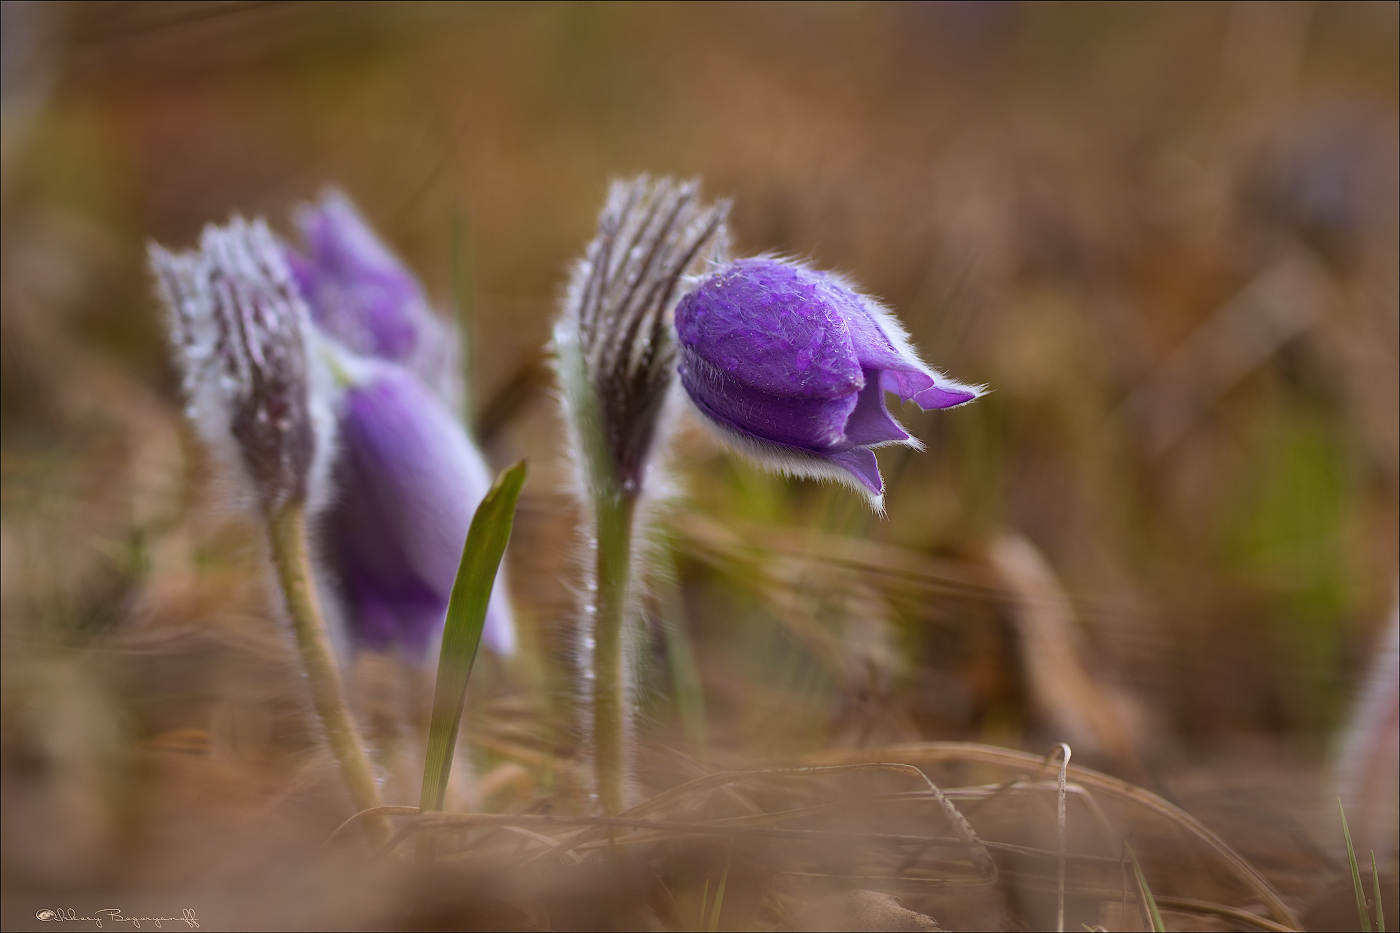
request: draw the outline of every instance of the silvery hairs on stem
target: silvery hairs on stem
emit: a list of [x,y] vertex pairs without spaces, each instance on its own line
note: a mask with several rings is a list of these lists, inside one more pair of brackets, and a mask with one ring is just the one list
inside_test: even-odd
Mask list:
[[206,226],[198,250],[175,254],[151,243],[148,253],[161,295],[170,312],[169,325],[177,363],[183,373],[188,415],[208,444],[249,479],[263,511],[270,516],[289,504],[304,503],[314,479],[323,478],[329,463],[329,413],[314,412],[308,349],[313,339],[308,311],[294,284],[281,248],[265,223],[234,217],[225,227]]
[[597,234],[573,270],[554,337],[569,424],[586,493],[639,497],[662,413],[674,382],[676,349],[672,331],[672,311],[688,279],[723,254],[727,241],[728,201],[707,206],[699,203],[697,181],[652,180],[646,176],[613,183],[598,222]]
[[599,220],[598,233],[573,271],[555,336],[565,408],[585,515],[592,528],[584,648],[583,678],[591,683],[592,717],[582,725],[591,738],[598,805],[606,815],[626,810],[632,701],[629,669],[635,639],[630,622],[635,610],[638,506],[645,508],[646,486],[675,379],[676,350],[672,321],[675,305],[690,276],[708,264],[723,247],[726,203],[705,207],[698,202],[696,184],[641,178],[613,184]]

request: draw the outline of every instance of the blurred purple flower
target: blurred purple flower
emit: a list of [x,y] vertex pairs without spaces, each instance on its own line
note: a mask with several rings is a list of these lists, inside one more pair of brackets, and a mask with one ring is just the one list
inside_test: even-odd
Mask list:
[[303,206],[297,213],[297,222],[305,239],[308,256],[287,250],[288,265],[319,329],[356,354],[392,361],[407,366],[452,407],[460,401],[456,335],[452,326],[434,314],[417,279],[382,242],[345,196],[332,190],[316,204]]
[[922,363],[892,313],[839,278],[789,261],[759,258],[736,261],[701,281],[678,305],[674,316],[680,344],[679,374],[691,401],[721,435],[762,465],[788,473],[841,480],[864,494],[875,508],[882,508],[883,484],[872,448],[892,444],[921,447],[887,412],[883,392],[890,391],[926,410],[954,407],[977,399],[985,390],[953,381]]
[[[421,662],[440,633],[468,529],[476,509],[491,484],[491,473],[453,414],[411,371],[392,363],[361,358],[341,361],[352,379],[340,407],[341,455],[333,469],[339,496],[326,518],[327,555],[334,563],[357,642],[378,651],[399,644],[411,659]],[[513,651],[514,631],[502,571],[492,593],[483,634],[484,642],[500,655]]]
[[[288,263],[318,331],[332,345],[346,388],[337,412],[342,449],[333,469],[337,496],[325,517],[326,547],[356,643],[377,651],[400,645],[409,657],[422,662],[440,631],[473,513],[491,484],[491,474],[454,412],[461,400],[455,329],[432,311],[418,279],[398,260],[344,196],[333,191],[298,212],[297,221],[305,239],[306,257],[287,249]],[[488,646],[502,655],[513,651],[514,631],[502,574],[492,594],[483,637]]]
[[1242,176],[1242,195],[1263,219],[1294,232],[1326,258],[1346,264],[1359,260],[1365,241],[1395,229],[1397,196],[1396,129],[1393,117],[1353,105],[1334,105],[1302,115],[1284,127]]

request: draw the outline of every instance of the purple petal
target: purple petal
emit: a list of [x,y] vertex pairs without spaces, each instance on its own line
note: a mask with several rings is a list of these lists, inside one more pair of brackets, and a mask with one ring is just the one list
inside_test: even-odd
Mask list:
[[879,497],[883,492],[883,484],[874,453],[866,447],[857,447],[844,451],[826,455],[829,460],[846,470],[873,494]]
[[[282,251],[292,275],[292,279],[300,294],[304,297],[313,295],[318,287],[321,274],[316,265],[294,250],[284,247]],[[313,320],[317,320],[317,312],[312,311]]]
[[[923,371],[927,369],[908,348],[903,353],[893,340],[881,313],[877,313],[869,300],[853,294],[854,301],[846,317],[854,351],[862,367],[882,370],[893,369],[904,371]],[[903,345],[906,341],[900,333],[898,342]]]
[[924,410],[944,409],[964,404],[981,396],[982,390],[956,382],[940,375],[923,371],[912,371],[886,370],[881,377],[882,386],[888,391],[895,392],[903,401],[913,401]]
[[857,393],[851,392],[836,398],[796,398],[768,393],[730,378],[707,361],[682,347],[679,370],[682,383],[692,399],[708,416],[729,426],[734,430],[771,443],[812,451],[847,445],[846,426],[858,402]]
[[310,251],[310,258],[294,264],[294,270],[318,325],[357,353],[400,362],[408,360],[425,340],[437,331],[423,291],[414,276],[397,260],[343,196],[330,193],[316,206],[303,209],[297,218]]
[[796,398],[838,398],[862,387],[861,368],[854,353],[845,321],[848,312],[831,284],[824,278],[801,267],[770,260],[741,260],[706,280],[678,304],[674,317],[681,345],[731,379],[767,393]]
[[962,384],[943,376],[925,366],[912,349],[898,324],[873,300],[862,298],[860,310],[848,318],[853,347],[862,366],[884,371],[880,381],[884,389],[898,394],[902,401],[914,401],[924,410],[950,408],[973,400],[982,394],[980,389]]
[[[410,372],[392,364],[365,361],[365,379],[347,392],[341,415],[342,457],[336,467],[341,494],[328,515],[332,554],[349,607],[352,627],[365,645],[379,649],[395,642],[420,661],[440,632],[468,528],[476,507],[490,486],[490,474],[458,422],[437,397]],[[499,577],[491,598],[484,638],[497,651],[508,654],[514,643],[503,578]]]
[[874,370],[865,370],[866,386],[859,393],[856,405],[845,426],[845,435],[848,442],[859,446],[874,446],[886,443],[908,441],[910,437],[890,414],[885,406],[884,389],[878,372]]
[[360,644],[372,650],[385,651],[398,644],[412,661],[420,663],[425,659],[434,635],[444,616],[441,600],[411,579],[406,580],[407,586],[387,591],[381,578],[369,583],[369,568],[357,567],[352,572],[344,586],[352,608],[354,631]]

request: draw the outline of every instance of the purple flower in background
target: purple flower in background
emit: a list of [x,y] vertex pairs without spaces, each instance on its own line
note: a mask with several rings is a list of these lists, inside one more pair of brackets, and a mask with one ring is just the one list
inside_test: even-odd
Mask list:
[[461,401],[455,329],[434,314],[417,279],[382,242],[343,194],[329,191],[317,204],[303,206],[297,213],[297,222],[305,239],[308,256],[287,250],[288,264],[319,330],[356,354],[396,362],[408,367],[453,407]]
[[[245,474],[270,518],[295,505],[317,516],[326,534],[322,549],[337,588],[355,643],[377,650],[400,645],[411,659],[423,661],[440,633],[470,522],[491,484],[491,474],[454,412],[459,393],[456,328],[434,316],[415,277],[395,259],[342,195],[330,194],[298,216],[309,246],[309,259],[282,244],[261,220],[206,228],[197,251],[174,254],[152,244],[150,261],[169,312],[172,338],[183,373],[191,417],[215,451]],[[497,575],[483,635],[487,645],[502,655],[513,651],[514,633],[503,575]]]
[[[399,644],[411,659],[422,662],[441,630],[463,547],[474,512],[492,483],[491,473],[455,417],[421,380],[401,365],[361,358],[342,361],[352,380],[340,407],[341,454],[333,470],[340,494],[326,518],[326,556],[334,562],[357,642],[378,651]],[[502,572],[492,593],[483,634],[484,642],[499,654],[511,654],[515,638]]]
[[[337,410],[340,451],[333,468],[336,496],[324,518],[325,548],[356,643],[378,651],[401,645],[409,657],[422,662],[441,630],[470,521],[491,483],[490,471],[455,414],[461,399],[457,330],[432,312],[418,279],[397,259],[343,195],[332,192],[298,211],[297,220],[305,239],[307,256],[286,250],[289,267],[346,385]],[[502,571],[492,593],[483,639],[498,654],[513,651],[514,630]]]
[[883,392],[890,391],[926,410],[954,407],[975,400],[985,390],[953,381],[922,363],[892,313],[835,275],[816,271],[790,261],[757,258],[737,261],[707,277],[677,305],[674,317],[680,345],[679,374],[689,397],[711,427],[761,465],[794,474],[841,480],[866,495],[876,509],[882,508],[883,484],[872,448],[892,444],[921,447],[888,413]]

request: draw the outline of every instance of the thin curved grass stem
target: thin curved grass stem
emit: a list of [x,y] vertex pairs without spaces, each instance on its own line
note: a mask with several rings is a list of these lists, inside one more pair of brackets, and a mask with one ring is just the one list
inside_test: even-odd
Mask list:
[[1057,808],[1057,832],[1058,842],[1057,875],[1057,933],[1063,933],[1064,929],[1066,850],[1066,777],[1071,755],[1070,745],[1062,742],[1056,746],[1062,753],[1062,759],[1058,777]]
[[[1181,827],[1201,842],[1263,901],[1269,910],[1282,924],[1295,929],[1303,926],[1296,912],[1286,904],[1270,883],[1249,863],[1196,819],[1157,795],[1124,781],[1090,769],[1070,765],[1067,776],[1083,787],[1107,791],[1129,800]],[[965,742],[930,742],[893,745],[878,749],[856,750],[834,749],[811,756],[813,763],[830,764],[875,756],[922,764],[933,764],[954,761],[974,761],[1033,773],[1045,767],[1043,758],[1019,751]]]

